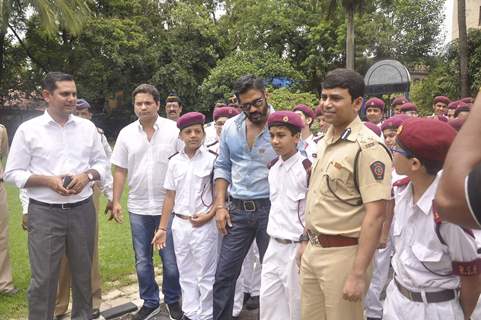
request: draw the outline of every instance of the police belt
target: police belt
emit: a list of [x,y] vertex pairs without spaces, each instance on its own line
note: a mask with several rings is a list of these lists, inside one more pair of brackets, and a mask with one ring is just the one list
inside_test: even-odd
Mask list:
[[265,207],[271,204],[269,198],[254,199],[250,200],[245,200],[237,199],[230,197],[230,201],[232,205],[239,209],[244,211],[251,212],[257,211],[258,208]]
[[456,290],[452,289],[445,290],[434,292],[424,292],[425,300],[423,300],[423,293],[419,292],[414,292],[404,287],[399,283],[395,277],[394,278],[395,283],[399,291],[403,296],[412,301],[417,302],[437,303],[449,301],[455,299],[456,295]]
[[318,233],[308,230],[308,235],[310,243],[315,246],[319,246],[325,248],[336,247],[340,247],[353,246],[358,244],[358,238],[349,237],[341,235],[330,235],[326,234]]
[[78,202],[70,203],[63,203],[59,204],[55,203],[47,203],[30,198],[29,199],[29,203],[48,207],[52,208],[56,208],[63,209],[65,210],[74,208],[88,203],[91,199],[91,197],[89,197],[85,199]]

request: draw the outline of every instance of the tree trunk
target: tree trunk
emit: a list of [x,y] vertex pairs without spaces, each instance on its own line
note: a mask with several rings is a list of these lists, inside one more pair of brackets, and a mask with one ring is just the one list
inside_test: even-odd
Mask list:
[[346,68],[349,69],[354,70],[354,57],[355,59],[354,42],[355,35],[354,32],[354,5],[352,2],[346,9],[347,13],[346,18],[347,33],[346,34]]
[[0,87],[1,87],[3,80],[4,63],[5,49],[5,43],[6,33],[2,32],[0,32]]
[[461,97],[469,97],[469,91],[468,64],[468,45],[467,38],[466,15],[466,9],[465,0],[457,0],[458,10],[457,14],[458,16],[459,40],[459,54],[460,76],[460,89]]

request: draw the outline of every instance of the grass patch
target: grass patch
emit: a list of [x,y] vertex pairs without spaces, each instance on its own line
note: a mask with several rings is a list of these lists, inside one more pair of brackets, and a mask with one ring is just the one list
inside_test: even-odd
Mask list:
[[[126,276],[135,273],[135,263],[132,245],[130,227],[127,210],[127,191],[125,191],[122,200],[122,204],[124,211],[124,224],[119,224],[112,222],[108,222],[103,213],[106,203],[105,197],[101,196],[100,202],[99,225],[99,255],[101,272],[103,283],[103,291],[104,293],[111,289],[114,282],[116,287],[127,284],[132,281]],[[7,319],[18,318],[23,319],[27,318],[27,291],[30,279],[30,269],[28,257],[27,234],[21,227],[22,211],[20,202],[18,196],[18,189],[13,186],[6,184],[8,200],[9,216],[9,242],[10,256],[15,286],[21,291],[12,297],[0,295],[0,319]],[[155,265],[159,266],[160,264],[158,255],[155,255]]]

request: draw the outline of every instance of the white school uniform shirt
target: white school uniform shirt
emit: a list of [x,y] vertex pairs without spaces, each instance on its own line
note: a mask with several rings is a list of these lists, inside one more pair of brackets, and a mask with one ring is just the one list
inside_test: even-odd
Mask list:
[[[24,188],[27,181],[31,175],[59,176],[66,175],[78,175],[92,168],[100,174],[101,180],[105,175],[108,161],[104,152],[97,129],[91,121],[70,115],[66,123],[62,126],[51,117],[47,109],[44,114],[25,122],[20,125],[15,134],[7,161],[5,173],[5,180],[15,185],[19,188]],[[82,201],[92,195],[92,188],[85,187],[78,195],[63,196],[47,187],[35,187],[26,189],[26,197],[51,204],[72,203]]]
[[395,217],[393,229],[393,240],[395,251],[392,261],[392,265],[396,275],[396,279],[405,287],[413,291],[439,291],[445,289],[456,289],[460,286],[459,274],[466,275],[474,271],[477,257],[477,249],[474,237],[457,225],[443,222],[439,228],[440,234],[445,243],[443,244],[436,233],[436,226],[432,204],[439,181],[439,174],[434,181],[415,204],[413,203],[412,190],[412,182],[403,188],[399,189],[395,196]]
[[267,233],[272,237],[287,240],[298,241],[300,236],[304,230],[304,213],[308,183],[308,174],[302,162],[307,159],[298,152],[285,161],[280,157],[270,169],[268,177],[269,183],[271,204],[267,229]]
[[315,141],[314,136],[312,133],[309,137],[304,140],[301,139],[299,143],[302,144],[299,149],[303,155],[307,157],[312,164],[317,156],[317,144]]
[[149,142],[147,136],[139,120],[128,125],[121,130],[115,144],[111,159],[111,164],[128,170],[128,184],[129,188],[128,201],[128,210],[132,213],[142,215],[160,215],[162,210],[165,194],[165,190],[163,187],[169,157],[182,148],[183,144],[178,138],[179,131],[174,121],[159,116],[154,125],[155,132]]
[[183,150],[171,157],[169,161],[167,173],[164,184],[164,188],[168,190],[172,190],[176,192],[173,212],[181,215],[190,216],[201,213],[207,213],[210,209],[213,203],[212,189],[213,167],[217,155],[209,150],[204,146],[201,146],[195,153],[193,157],[189,158]]

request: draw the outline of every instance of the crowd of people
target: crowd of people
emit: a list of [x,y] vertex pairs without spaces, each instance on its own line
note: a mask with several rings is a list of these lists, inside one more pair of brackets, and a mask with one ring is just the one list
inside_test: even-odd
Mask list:
[[[29,319],[62,319],[67,311],[72,290],[71,319],[95,319],[100,316],[101,286],[98,258],[98,214],[100,193],[108,199],[105,211],[110,219],[121,223],[128,212],[140,298],[144,303],[133,319],[152,319],[161,312],[159,287],[155,279],[153,254],[159,252],[162,263],[162,295],[171,320],[238,319],[243,306],[259,310],[260,320],[431,319],[481,319],[481,304],[476,308],[481,289],[481,249],[481,198],[477,197],[481,179],[481,148],[474,148],[481,133],[481,99],[464,98],[453,102],[446,95],[433,98],[433,114],[420,118],[416,105],[403,96],[393,98],[389,109],[378,96],[365,100],[364,77],[349,69],[336,69],[325,75],[317,109],[301,103],[289,111],[277,111],[270,103],[263,80],[253,75],[242,76],[233,87],[234,96],[228,104],[216,103],[210,124],[201,112],[183,112],[182,100],[174,94],[165,99],[166,118],[159,116],[161,98],[155,86],[141,83],[132,93],[133,108],[138,119],[121,130],[112,150],[102,131],[93,124],[90,103],[78,98],[73,76],[55,71],[47,74],[42,84],[42,94],[49,107],[42,115],[21,124],[14,136],[9,153],[5,127],[0,127],[0,155],[8,156],[3,179],[19,187],[23,211],[22,226],[27,232],[31,278],[28,294]],[[6,197],[2,180],[0,192],[0,292],[15,294],[7,252]],[[122,193],[128,191],[127,209],[121,206]]]

